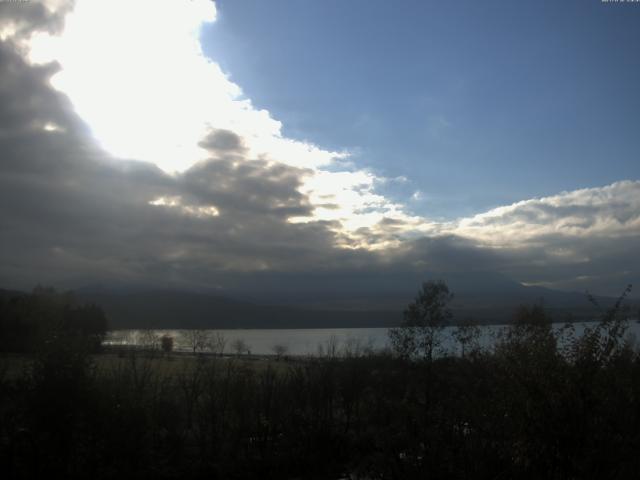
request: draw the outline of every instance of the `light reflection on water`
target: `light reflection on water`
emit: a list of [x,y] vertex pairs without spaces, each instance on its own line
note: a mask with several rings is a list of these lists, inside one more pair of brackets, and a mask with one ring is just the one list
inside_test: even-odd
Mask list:
[[[219,333],[224,336],[226,343],[224,353],[234,353],[233,343],[239,340],[245,341],[247,351],[255,355],[274,355],[274,346],[279,345],[284,346],[288,355],[315,355],[333,348],[339,354],[343,354],[347,351],[356,354],[371,350],[378,351],[388,347],[388,328],[327,328],[325,329],[213,329],[207,331],[213,334]],[[139,346],[149,342],[150,334],[157,339],[165,334],[174,338],[174,351],[191,351],[186,335],[187,330],[174,330],[117,330],[109,332],[105,341],[106,345]],[[496,337],[505,326],[501,325],[480,326],[479,346],[487,350],[495,343]],[[446,327],[442,333],[442,353],[451,354],[458,354],[461,346],[451,337],[455,327]],[[635,321],[629,321],[627,334],[636,339],[640,334],[640,325]],[[596,321],[587,323],[574,323],[575,335],[579,335],[583,332],[585,325],[596,326]],[[554,330],[559,331],[565,324],[554,324]]]

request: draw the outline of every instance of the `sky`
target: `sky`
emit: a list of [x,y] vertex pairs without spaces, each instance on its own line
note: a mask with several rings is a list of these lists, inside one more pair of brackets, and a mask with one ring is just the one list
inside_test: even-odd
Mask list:
[[259,108],[266,108],[283,123],[283,133],[333,149],[353,152],[352,160],[386,177],[407,177],[410,181],[384,191],[418,214],[432,218],[453,219],[529,198],[587,187],[595,187],[640,176],[639,148],[640,64],[638,57],[640,10],[637,5],[615,5],[592,1],[525,1],[521,2],[461,0],[457,2],[356,0],[299,1],[219,0],[217,22],[206,26],[202,34],[203,51],[217,60]]
[[338,283],[345,292],[367,289],[383,292],[395,278],[419,278],[443,272],[493,272],[525,284],[568,290],[615,294],[638,279],[640,235],[639,104],[640,3],[590,1],[448,2],[189,0],[88,1],[50,0],[0,4],[0,287],[28,288],[40,282],[74,289],[88,284],[129,285],[236,292],[268,286],[285,292]]

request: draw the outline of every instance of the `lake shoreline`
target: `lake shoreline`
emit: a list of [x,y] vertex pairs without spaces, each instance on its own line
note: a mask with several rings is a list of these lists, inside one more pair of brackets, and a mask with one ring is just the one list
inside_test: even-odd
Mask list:
[[[103,345],[113,348],[122,347],[154,347],[160,350],[160,340],[164,335],[172,338],[172,350],[177,353],[193,353],[193,343],[188,339],[196,330],[211,337],[196,347],[199,353],[218,354],[222,352],[226,355],[239,352],[243,355],[292,356],[322,356],[330,352],[349,355],[354,353],[383,351],[389,347],[389,328],[371,328],[271,329],[212,329],[208,330],[186,329],[176,329],[112,330],[108,332]],[[511,324],[479,325],[480,333],[477,339],[482,348],[491,348],[500,332]],[[442,329],[442,352],[458,352],[459,346],[454,335],[457,327],[452,325]],[[579,334],[585,327],[598,324],[593,322],[573,322],[569,325]],[[630,319],[627,330],[640,338],[640,324]],[[566,327],[568,323],[553,323],[553,329],[559,332]],[[211,340],[215,336],[220,336],[223,341],[222,347]]]

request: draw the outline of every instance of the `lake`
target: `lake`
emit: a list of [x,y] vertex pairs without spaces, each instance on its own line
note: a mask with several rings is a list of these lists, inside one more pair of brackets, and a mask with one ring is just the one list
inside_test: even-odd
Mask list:
[[[221,334],[226,341],[225,353],[234,353],[233,343],[242,340],[246,346],[246,350],[255,355],[273,355],[276,344],[286,348],[286,353],[292,355],[315,355],[332,350],[339,354],[343,354],[347,351],[355,352],[367,349],[380,350],[388,346],[388,328],[327,328],[325,329],[219,329],[207,331],[213,334]],[[174,338],[174,351],[190,351],[187,335],[189,330],[117,330],[109,332],[105,341],[106,345],[140,346],[148,343],[151,337],[159,338],[165,334]],[[502,325],[481,326],[480,346],[489,348],[495,341],[496,335],[506,326]],[[461,348],[451,335],[455,327],[446,327],[443,332],[443,350],[450,354],[457,354]],[[627,334],[637,338],[640,334],[640,324],[635,321],[629,321]],[[576,335],[580,335],[586,325],[595,325],[596,322],[574,323]],[[559,330],[566,324],[554,324],[554,329]]]

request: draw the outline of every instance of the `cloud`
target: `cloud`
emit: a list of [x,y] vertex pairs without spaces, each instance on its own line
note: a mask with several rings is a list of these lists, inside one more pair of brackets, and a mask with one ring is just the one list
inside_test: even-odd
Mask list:
[[[310,215],[314,207],[299,189],[309,170],[261,158],[253,158],[240,137],[231,131],[213,130],[201,142],[208,156],[183,172],[171,175],[148,162],[117,159],[96,145],[66,97],[49,87],[49,78],[55,70],[47,66],[31,66],[8,42],[0,44],[0,89],[2,128],[0,132],[0,225],[4,233],[1,239],[0,276],[3,285],[28,287],[38,281],[74,285],[95,281],[192,286],[217,286],[229,274],[243,272],[324,270],[363,262],[355,252],[346,258],[335,247],[335,224],[323,221],[295,224],[288,221],[291,216]],[[63,128],[50,130],[43,127],[53,121]]]
[[[298,221],[335,221],[340,234],[348,236],[355,229],[376,224],[383,216],[409,219],[401,206],[374,192],[375,185],[386,181],[367,171],[345,167],[348,153],[329,151],[307,142],[287,138],[282,133],[282,125],[265,110],[255,108],[238,85],[232,82],[216,63],[204,56],[198,38],[200,25],[216,20],[215,4],[208,0],[167,0],[159,3],[153,0],[93,2],[80,0],[67,16],[64,29],[53,32],[36,32],[29,41],[29,60],[41,64],[54,60],[62,67],[52,75],[51,83],[70,98],[74,109],[89,125],[100,145],[117,157],[147,161],[170,173],[182,173],[209,156],[210,142],[225,142],[223,137],[210,137],[210,132],[230,132],[241,140],[247,157],[307,170],[298,189],[316,206],[307,217],[299,216]],[[140,18],[146,18],[143,27]]]
[[[81,26],[65,16],[73,5],[59,2],[49,8],[32,2],[11,7],[2,3],[0,55],[0,231],[0,285],[29,287],[39,281],[74,287],[93,282],[216,288],[292,290],[301,289],[396,289],[414,284],[428,272],[500,271],[524,282],[573,289],[614,289],[637,278],[640,229],[640,182],[628,181],[523,201],[449,223],[437,222],[407,213],[404,206],[381,195],[377,187],[386,180],[368,171],[342,165],[345,155],[282,136],[280,124],[264,110],[256,110],[216,65],[203,57],[197,47],[193,61],[199,76],[185,97],[172,86],[177,74],[162,79],[138,104],[135,100],[149,81],[108,85],[96,79],[132,78],[140,70],[124,70],[94,49],[88,68],[61,46],[59,62],[44,62],[46,52],[35,55],[36,46],[49,44],[62,30],[77,40]],[[97,133],[102,127],[123,138],[137,138],[132,151],[122,155]],[[183,36],[201,23],[203,13],[195,10],[176,31]],[[163,2],[153,29],[169,28],[165,16],[174,11]],[[100,90],[74,90],[74,83],[93,79]],[[125,8],[123,3],[105,2],[95,11],[114,13],[108,8]],[[171,62],[149,58],[154,75]],[[96,101],[108,113],[90,112],[82,103]],[[138,57],[129,68],[147,68],[147,57]],[[149,43],[131,51],[152,55],[154,46]],[[127,58],[126,45],[116,44],[114,52]],[[184,125],[199,127],[183,137]],[[196,120],[184,119],[193,106]],[[195,49],[192,35],[186,45]],[[150,7],[142,1],[134,9]]]
[[506,253],[513,259],[508,267],[508,271],[524,281],[562,288],[582,289],[592,285],[601,290],[605,289],[607,283],[616,282],[615,287],[637,281],[640,264],[634,251],[640,246],[640,181],[621,181],[602,187],[577,190],[543,198],[526,200],[507,206],[500,207],[460,221],[448,231],[454,234],[471,239],[488,248]]
[[458,232],[498,245],[519,242],[534,242],[538,239],[550,235],[561,235],[579,238],[604,235],[608,237],[635,236],[640,229],[640,181],[622,181],[603,187],[578,190],[544,198],[527,200],[508,206],[500,207],[464,220],[459,223]]
[[47,2],[0,2],[0,41],[10,40],[20,48],[26,47],[25,42],[29,40],[35,32],[45,32],[51,34],[57,34],[63,29],[65,16],[72,10],[75,2],[63,0],[59,1],[51,0]]

